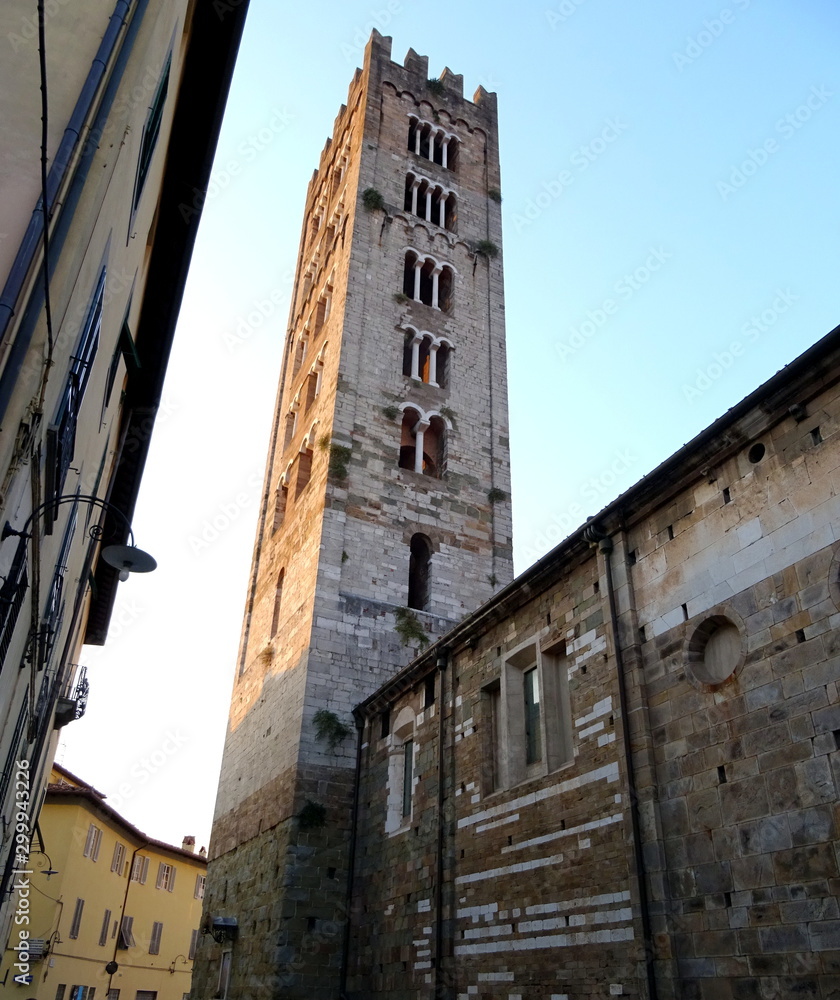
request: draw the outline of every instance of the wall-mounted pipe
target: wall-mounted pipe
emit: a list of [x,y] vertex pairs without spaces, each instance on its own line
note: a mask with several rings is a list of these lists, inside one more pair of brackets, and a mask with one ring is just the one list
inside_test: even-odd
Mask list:
[[438,654],[436,663],[439,679],[438,724],[438,783],[437,816],[436,872],[435,881],[435,997],[444,996],[443,961],[443,900],[444,856],[446,818],[445,813],[445,774],[444,770],[445,758],[445,728],[444,724],[445,706],[445,681],[448,662],[448,650],[442,649]]
[[[117,48],[121,32],[129,17],[133,5],[142,9],[147,5],[143,0],[117,0],[117,2],[57,150],[47,178],[47,209],[51,209],[65,181],[86,123],[92,114],[97,94]],[[4,287],[0,293],[0,350],[7,347],[6,340],[13,317],[18,310],[20,296],[43,241],[44,216],[40,198],[33,212]],[[4,417],[34,331],[34,326],[27,331],[20,329],[0,376],[0,422]]]
[[604,533],[593,521],[585,528],[584,535],[591,544],[596,544],[604,557],[610,622],[617,673],[623,747],[629,798],[634,861],[638,886],[638,894],[642,929],[649,1000],[657,1000],[657,990],[653,962],[653,946],[643,854],[637,792],[630,735],[624,663],[618,628],[618,618],[611,562],[611,555],[614,549],[612,538]]

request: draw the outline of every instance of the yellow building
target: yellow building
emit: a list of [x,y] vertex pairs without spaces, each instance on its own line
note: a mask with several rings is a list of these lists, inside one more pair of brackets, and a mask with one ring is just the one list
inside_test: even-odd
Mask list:
[[0,552],[0,946],[4,946],[15,901],[8,887],[14,866],[20,867],[53,759],[57,729],[82,714],[88,685],[78,667],[81,645],[104,643],[126,561],[123,543],[134,540],[130,526],[157,413],[171,345],[247,4],[216,4],[199,0],[49,0],[41,5],[25,0],[0,2],[0,127],[4,150],[0,162]]
[[33,843],[28,873],[16,875],[18,910],[4,957],[0,998],[13,997],[22,1000],[181,1000],[189,994],[193,957],[198,939],[206,868],[205,856],[194,852],[194,839],[188,836],[180,848],[149,838],[110,807],[101,793],[58,765],[54,765],[39,823],[40,834]]

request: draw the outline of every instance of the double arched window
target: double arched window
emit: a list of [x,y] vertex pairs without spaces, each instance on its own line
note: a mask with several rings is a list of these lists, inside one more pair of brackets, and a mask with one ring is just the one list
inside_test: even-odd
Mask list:
[[448,421],[436,411],[425,412],[414,404],[403,403],[400,408],[403,412],[399,458],[399,467],[440,479],[445,467],[446,451],[446,435],[449,428]]

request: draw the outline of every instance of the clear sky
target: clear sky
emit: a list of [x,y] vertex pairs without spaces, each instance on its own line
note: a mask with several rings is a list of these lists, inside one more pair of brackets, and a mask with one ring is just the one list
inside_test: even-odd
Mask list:
[[138,544],[157,556],[159,571],[121,585],[108,644],[84,651],[92,686],[87,716],[64,730],[58,760],[109,795],[109,801],[146,832],[177,844],[186,833],[208,840],[306,188],[372,26],[394,38],[393,57],[401,62],[409,46],[429,57],[432,76],[449,67],[464,76],[467,95],[480,83],[499,94],[515,552],[517,573],[840,322],[838,299],[840,76],[837,62],[840,10],[831,0],[646,0],[623,4],[598,0],[555,0],[551,4],[424,0],[289,4],[252,0],[173,352],[165,395],[134,524]]

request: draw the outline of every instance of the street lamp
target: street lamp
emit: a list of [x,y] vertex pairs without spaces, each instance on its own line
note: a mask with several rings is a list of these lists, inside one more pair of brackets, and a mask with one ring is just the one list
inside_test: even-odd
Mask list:
[[[0,541],[12,536],[31,538],[30,528],[37,517],[66,503],[84,503],[118,515],[124,522],[128,530],[130,544],[126,545],[117,544],[106,546],[101,553],[103,560],[118,570],[120,582],[127,580],[130,573],[144,573],[153,571],[158,564],[151,555],[135,546],[133,531],[126,515],[111,503],[93,495],[66,494],[44,502],[34,509],[20,530],[14,528],[7,520],[0,535]],[[90,536],[95,539],[101,538],[102,528],[97,524],[88,529]]]

